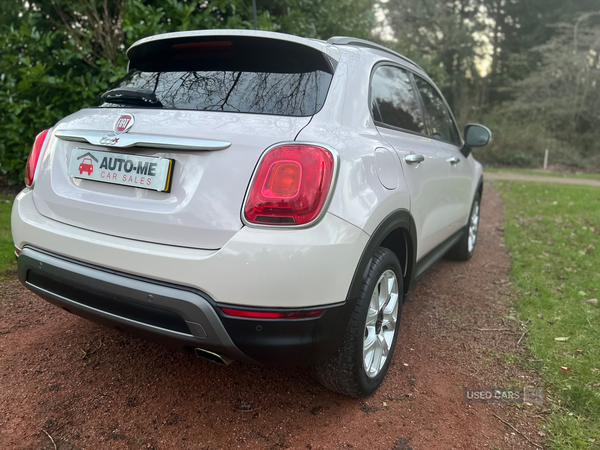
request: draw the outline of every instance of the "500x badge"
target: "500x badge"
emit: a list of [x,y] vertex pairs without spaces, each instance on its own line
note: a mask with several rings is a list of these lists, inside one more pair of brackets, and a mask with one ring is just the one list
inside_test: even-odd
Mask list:
[[100,143],[102,145],[116,145],[119,140],[119,138],[117,137],[105,136],[101,138]]

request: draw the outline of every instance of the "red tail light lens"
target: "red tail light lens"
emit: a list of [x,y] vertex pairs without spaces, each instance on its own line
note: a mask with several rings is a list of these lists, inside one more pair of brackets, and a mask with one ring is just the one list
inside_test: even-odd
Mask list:
[[44,141],[45,141],[47,134],[49,130],[44,130],[36,136],[33,147],[30,152],[26,166],[25,173],[25,182],[28,187],[32,185],[36,169],[39,159]]
[[320,316],[323,312],[323,310],[293,311],[286,312],[268,311],[258,311],[242,310],[227,308],[221,308],[224,313],[230,316],[247,318],[270,319],[292,319],[315,318]]
[[244,211],[244,216],[248,222],[258,224],[281,225],[297,225],[306,224],[312,221],[318,216],[322,209],[330,189],[334,170],[334,158],[331,152],[319,146],[302,144],[273,147],[263,158],[257,170],[249,192]]

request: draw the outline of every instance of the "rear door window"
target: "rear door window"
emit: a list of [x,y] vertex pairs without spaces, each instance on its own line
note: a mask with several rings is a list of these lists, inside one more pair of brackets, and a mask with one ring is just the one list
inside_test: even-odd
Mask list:
[[418,76],[414,76],[416,85],[422,99],[425,108],[429,130],[431,137],[437,140],[446,141],[460,146],[460,138],[457,129],[449,111],[443,99],[437,91],[430,83]]
[[371,93],[372,111],[375,122],[416,133],[425,133],[423,118],[419,102],[409,75],[405,70],[395,66],[379,66],[374,72],[371,83]]

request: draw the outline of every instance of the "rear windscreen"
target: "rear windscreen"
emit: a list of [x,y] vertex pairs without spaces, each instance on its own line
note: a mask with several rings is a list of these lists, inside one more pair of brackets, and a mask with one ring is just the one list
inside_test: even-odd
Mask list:
[[[218,111],[295,116],[308,116],[313,115],[320,110],[324,103],[332,76],[327,73],[319,71],[304,73],[285,73],[212,71],[168,72],[144,72],[137,70],[132,70],[112,88],[138,88],[153,91],[162,108],[191,110]],[[109,107],[139,106],[101,100],[98,106]]]
[[[226,40],[213,38],[202,42],[174,40],[151,43],[140,49],[132,48],[128,54],[131,60],[129,73],[110,89],[126,89],[129,94],[138,90],[143,92],[146,97],[154,95],[152,103],[145,107],[172,109],[233,112],[293,116],[311,116],[318,112],[324,104],[332,77],[335,62],[321,52],[295,43],[284,43],[266,39],[246,38],[232,38]],[[115,101],[114,96],[99,100],[97,107],[144,107],[144,102],[127,99]]]

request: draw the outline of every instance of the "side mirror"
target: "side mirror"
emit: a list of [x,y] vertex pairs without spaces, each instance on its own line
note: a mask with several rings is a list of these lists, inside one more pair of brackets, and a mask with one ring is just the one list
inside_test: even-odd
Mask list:
[[487,145],[491,139],[492,135],[491,131],[486,127],[481,125],[475,124],[470,124],[465,127],[465,138],[466,144],[470,147],[479,147]]
[[465,143],[461,151],[466,157],[471,153],[471,149],[475,147],[481,147],[487,145],[492,138],[492,134],[490,130],[486,127],[482,125],[476,124],[470,124],[465,127]]

